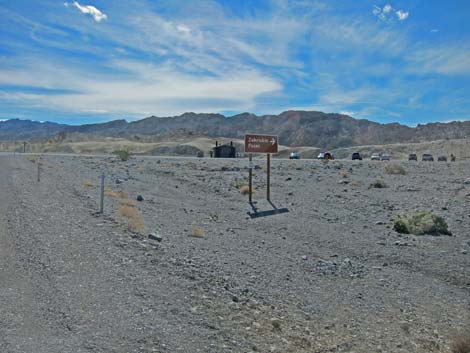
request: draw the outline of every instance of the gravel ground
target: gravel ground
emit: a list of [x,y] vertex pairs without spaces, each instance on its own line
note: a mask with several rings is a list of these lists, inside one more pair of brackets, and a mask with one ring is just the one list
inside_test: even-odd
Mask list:
[[[124,352],[293,352],[448,352],[452,337],[470,323],[470,162],[447,163],[401,162],[407,175],[389,175],[384,170],[385,162],[272,160],[272,203],[279,208],[288,208],[288,213],[250,219],[248,199],[239,189],[247,179],[247,160],[147,158],[136,157],[124,163],[111,157],[43,156],[41,182],[36,181],[37,164],[32,157],[2,155],[0,161],[0,352]],[[452,236],[415,236],[398,234],[391,227],[396,216],[416,207],[431,210],[447,219]],[[254,178],[256,207],[261,211],[270,211],[274,208],[265,200],[265,160],[258,160]],[[103,170],[106,174],[105,216],[96,215],[99,201],[99,177]],[[138,211],[130,220],[122,216],[122,204]],[[383,179],[388,187],[383,189],[368,188],[376,179]],[[161,241],[147,238],[153,232]],[[144,201],[135,201],[140,194]]]

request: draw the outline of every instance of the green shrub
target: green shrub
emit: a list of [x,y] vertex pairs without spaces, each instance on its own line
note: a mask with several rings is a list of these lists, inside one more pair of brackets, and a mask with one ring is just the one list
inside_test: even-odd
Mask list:
[[437,235],[443,234],[447,235],[451,235],[446,222],[443,218],[434,214],[430,211],[424,210],[413,210],[406,214],[399,216],[394,222],[394,230],[400,233],[407,234],[422,235],[426,234]]
[[389,163],[391,164],[387,164],[384,169],[387,174],[400,175],[406,175],[406,171],[400,164],[394,163]]
[[383,179],[377,179],[377,180],[369,185],[369,189],[374,188],[386,188],[387,186]]
[[116,150],[112,153],[114,154],[122,161],[126,161],[130,158],[131,154],[129,150],[127,149],[122,149],[120,150]]

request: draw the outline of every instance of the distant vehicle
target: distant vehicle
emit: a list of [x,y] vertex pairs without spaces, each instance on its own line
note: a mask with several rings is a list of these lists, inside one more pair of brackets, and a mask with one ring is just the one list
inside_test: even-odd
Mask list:
[[292,152],[289,157],[289,159],[300,159],[300,154],[297,152]]
[[380,160],[385,161],[390,161],[391,157],[389,154],[385,153],[380,156]]
[[317,157],[317,159],[324,160],[324,159],[329,160],[333,160],[334,158],[331,152],[321,152]]
[[456,160],[456,156],[452,154],[451,154],[450,158],[451,162],[455,162]]
[[417,159],[418,161],[417,154],[413,153],[411,154],[409,154],[408,159],[410,161],[417,161]]
[[439,156],[438,159],[438,161],[445,161],[446,162],[447,161],[447,157],[445,156]]
[[422,157],[422,161],[434,161],[433,155],[431,154],[423,154]]
[[371,155],[371,160],[374,160],[379,161],[381,158],[380,154],[376,153],[375,153]]
[[362,160],[362,157],[360,153],[358,152],[356,152],[352,154],[352,160]]

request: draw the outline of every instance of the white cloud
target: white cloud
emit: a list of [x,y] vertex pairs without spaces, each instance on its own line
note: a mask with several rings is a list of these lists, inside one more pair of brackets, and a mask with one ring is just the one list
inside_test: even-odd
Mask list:
[[[118,69],[125,74],[116,76],[89,72],[84,68],[68,68],[56,63],[37,63],[35,68],[36,75],[32,77],[26,73],[33,69],[33,63],[28,63],[29,69],[20,71],[10,70],[0,70],[0,85],[19,84],[32,87],[47,87],[54,90],[59,90],[59,93],[49,94],[13,92],[0,92],[0,102],[19,102],[29,107],[53,109],[57,111],[120,114],[133,114],[143,116],[152,114],[165,115],[176,115],[186,111],[205,112],[215,112],[225,110],[245,110],[253,107],[258,96],[269,93],[282,90],[282,86],[278,81],[255,70],[233,71],[215,77],[211,75],[190,75],[175,71],[171,66],[158,66],[135,61],[111,61],[109,66]],[[70,90],[62,94],[61,90]]]
[[[96,22],[99,22],[107,19],[107,15],[102,12],[95,7],[91,5],[81,5],[76,1],[75,1],[71,4],[74,6],[81,12],[84,14],[88,14],[91,15]],[[65,2],[64,5],[65,7],[69,7],[69,3]]]
[[186,33],[190,33],[191,31],[191,29],[187,26],[183,24],[179,25],[177,25],[177,29],[178,31],[186,34]]
[[407,19],[409,16],[409,12],[401,11],[403,10],[399,10],[395,12],[397,17],[399,21],[403,21]]
[[390,4],[386,4],[383,8],[382,12],[386,14],[389,13],[393,9],[391,5]]
[[[380,19],[380,20],[385,21],[391,20],[393,17],[392,11],[396,10],[391,6],[393,5],[387,4],[382,8],[381,8],[375,5],[372,11],[374,15]],[[409,12],[405,12],[404,10],[398,10],[394,12],[396,16],[399,21],[403,21],[406,20],[409,16]]]
[[439,32],[439,29],[431,29],[430,31],[431,33],[435,33]]

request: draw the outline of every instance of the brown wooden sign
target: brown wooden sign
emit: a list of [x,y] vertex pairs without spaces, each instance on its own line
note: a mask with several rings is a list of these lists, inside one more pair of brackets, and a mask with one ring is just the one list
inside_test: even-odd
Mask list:
[[278,137],[274,135],[247,134],[245,137],[245,153],[278,153]]

